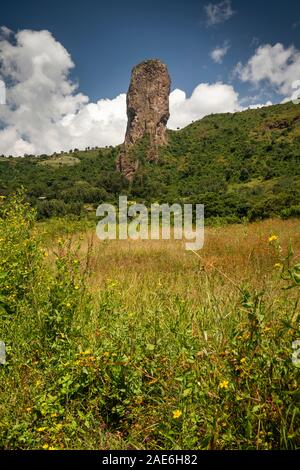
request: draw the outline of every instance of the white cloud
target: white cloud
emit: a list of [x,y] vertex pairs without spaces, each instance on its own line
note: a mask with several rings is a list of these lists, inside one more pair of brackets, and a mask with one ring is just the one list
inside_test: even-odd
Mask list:
[[201,119],[206,115],[214,113],[232,112],[241,110],[238,98],[238,94],[231,85],[224,84],[220,82],[213,84],[203,83],[198,85],[194,90],[190,98],[187,98],[185,92],[177,89],[172,92],[170,96],[170,119],[168,124],[168,128],[175,129],[178,127],[183,127],[195,120]]
[[2,37],[9,37],[12,33],[13,35],[13,31],[8,28],[5,26],[1,26],[0,29],[0,33]]
[[256,85],[263,81],[266,81],[274,87],[275,91],[285,96],[292,94],[292,85],[294,81],[300,78],[300,52],[293,46],[285,48],[281,43],[278,43],[273,46],[269,44],[263,45],[258,48],[254,54],[244,66],[241,62],[236,66],[235,73],[243,82],[250,82]]
[[90,103],[88,97],[77,91],[77,87],[69,78],[69,72],[74,65],[69,54],[61,44],[55,40],[49,31],[36,31],[24,30],[17,33],[11,43],[8,38],[8,31],[4,29],[0,43],[0,53],[1,57],[0,78],[10,84],[7,89],[6,98],[7,106],[0,106],[0,122],[2,123],[0,133],[0,153],[17,155],[27,153],[50,153],[77,147],[114,145],[122,142],[126,126],[126,95],[122,94],[111,100],[102,99],[95,103]]
[[[124,139],[127,121],[126,112],[126,94],[122,93],[113,99],[101,99],[95,103],[89,101],[88,97],[77,91],[77,86],[69,78],[70,71],[74,65],[69,54],[61,44],[55,40],[49,31],[38,31],[22,30],[15,35],[5,30],[0,39],[0,78],[8,84],[6,105],[0,105],[0,154],[13,155],[52,153],[58,151],[79,148],[120,144]],[[218,82],[213,84],[201,83],[194,90],[191,96],[187,97],[184,91],[177,89],[170,94],[170,119],[167,126],[172,129],[180,128],[211,113],[233,112],[244,109],[237,93],[232,86]]]
[[231,0],[224,0],[218,4],[210,3],[204,6],[204,9],[206,14],[207,20],[206,19],[207,26],[213,26],[217,24],[223,23],[230,19],[235,13],[232,8],[231,4]]
[[230,45],[228,41],[225,41],[223,45],[224,46],[218,46],[214,49],[211,51],[210,56],[215,63],[221,64],[223,61],[223,59],[227,53],[231,46]]
[[262,100],[263,94],[259,94],[257,95],[249,96],[245,96],[241,98],[239,102],[241,107],[242,107],[242,110],[251,109],[255,109],[270,106],[273,104],[271,100],[269,100],[264,103],[260,103],[261,98]]
[[81,148],[85,146],[94,146],[117,145],[121,143],[124,139],[127,122],[126,111],[126,94],[122,93],[112,100],[106,99],[102,99],[94,103],[89,103],[75,114],[69,114],[65,116],[61,123],[73,143],[73,147]]
[[272,106],[273,103],[270,100],[268,101],[267,102],[263,104],[259,103],[258,104],[250,105],[249,106],[244,108],[245,109],[256,109],[265,107]]

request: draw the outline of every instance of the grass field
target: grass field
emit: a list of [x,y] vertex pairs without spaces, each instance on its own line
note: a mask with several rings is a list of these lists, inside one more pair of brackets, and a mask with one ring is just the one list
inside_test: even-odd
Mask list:
[[7,363],[0,366],[0,447],[6,449],[293,449],[300,447],[300,410],[299,369],[292,361],[292,343],[299,339],[300,221],[275,219],[251,224],[206,228],[204,249],[196,253],[185,251],[183,241],[120,241],[100,242],[90,226],[58,220],[36,225],[30,209],[18,199],[2,203],[7,206],[1,219],[0,266],[0,300],[1,316],[0,339],[7,344]]

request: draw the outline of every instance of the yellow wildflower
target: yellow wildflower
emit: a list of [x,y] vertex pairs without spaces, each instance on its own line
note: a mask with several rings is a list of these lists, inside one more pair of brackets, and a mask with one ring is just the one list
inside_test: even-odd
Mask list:
[[41,447],[45,450],[49,449],[49,445],[47,444],[45,444]]
[[37,427],[37,432],[44,432],[46,429],[46,427],[39,427],[38,429]]
[[282,264],[280,263],[276,263],[274,266],[274,268],[278,268],[278,269],[282,268]]
[[182,412],[180,410],[177,410],[173,411],[173,419],[177,419],[181,417],[182,416]]
[[87,350],[82,352],[81,354],[84,355],[89,355],[93,352],[89,349]]
[[219,388],[224,389],[228,389],[229,385],[229,382],[226,380],[224,380],[219,383]]
[[268,240],[270,244],[271,243],[274,241],[277,241],[278,240],[278,236],[277,236],[273,234],[273,235],[270,236]]
[[242,363],[242,364],[246,362],[246,358],[244,357],[243,357],[240,362]]

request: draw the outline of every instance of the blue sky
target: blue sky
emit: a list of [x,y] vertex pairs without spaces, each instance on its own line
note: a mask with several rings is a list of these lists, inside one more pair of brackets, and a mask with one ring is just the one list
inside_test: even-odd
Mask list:
[[[245,62],[252,55],[259,44],[280,42],[286,46],[293,44],[300,49],[300,1],[253,0],[249,2],[244,0],[232,0],[232,9],[236,12],[229,20],[207,28],[204,7],[210,1],[188,0],[153,0],[146,2],[139,0],[113,1],[85,0],[57,0],[25,1],[16,0],[1,4],[1,23],[14,31],[27,28],[35,30],[48,29],[69,52],[76,66],[73,73],[80,85],[80,89],[94,100],[104,97],[112,98],[122,91],[126,91],[132,66],[144,59],[154,57],[160,58],[167,63],[172,79],[172,87],[183,89],[189,94],[199,82],[229,81],[232,69],[238,61]],[[209,54],[214,47],[223,44],[225,40],[230,41],[231,47],[223,64],[215,64],[210,58]],[[240,83],[236,84],[241,91],[245,88]],[[298,27],[293,26],[299,21]]]
[[[172,90],[180,90],[185,93],[185,103],[180,93],[173,95],[173,127],[185,125],[193,118],[200,118],[207,113],[227,110],[225,104],[211,109],[206,106],[197,113],[195,109],[207,91],[213,91],[202,86],[193,102],[187,104],[186,100],[200,84],[214,84],[221,82],[234,90],[228,111],[251,105],[280,102],[291,94],[292,79],[300,79],[300,1],[284,1],[207,0],[203,1],[187,0],[153,0],[149,2],[135,1],[58,0],[24,1],[15,0],[1,5],[1,25],[8,28],[0,45],[0,79],[9,84],[17,79],[10,73],[24,62],[21,54],[34,64],[41,51],[33,53],[27,37],[25,48],[16,34],[25,30],[38,31],[47,30],[55,42],[60,44],[71,58],[74,66],[58,64],[62,75],[68,75],[68,80],[78,84],[77,94],[82,93],[91,104],[104,99],[115,100],[117,96],[127,91],[131,69],[134,65],[147,58],[158,58],[167,63],[172,80]],[[3,135],[2,152],[17,151],[25,146],[11,146],[11,140],[33,143],[32,132],[21,125],[13,112],[20,104],[15,97],[17,90],[9,89],[6,113],[0,112],[1,125],[10,129],[10,134]],[[63,124],[66,130],[75,114],[78,122],[72,121],[74,135],[79,132],[78,127],[83,120],[83,114],[76,116],[84,103],[77,95],[77,100]],[[1,55],[10,54],[7,41],[12,45],[18,44],[18,54],[14,60],[6,58],[1,65]],[[98,144],[119,143],[124,124],[118,122],[118,138],[102,139]],[[31,109],[32,129],[35,125],[33,116],[42,112],[36,110],[33,103],[26,102],[26,107]],[[28,77],[24,71],[18,78],[24,86]],[[55,143],[43,146],[48,153],[55,147]],[[55,70],[55,49],[49,55]],[[270,63],[269,68],[262,71],[262,62]],[[56,128],[67,112],[62,110]],[[33,151],[41,151],[35,146],[26,146]],[[29,95],[28,90],[21,95],[23,100]],[[88,135],[78,143],[86,144]],[[96,111],[90,106],[88,111],[90,115]],[[92,136],[92,145],[99,142]],[[260,54],[256,54],[259,47],[263,48]],[[216,95],[211,95],[210,102],[214,100]],[[46,43],[51,47],[49,36]],[[175,119],[175,108],[179,117]],[[33,56],[28,56],[30,48]],[[40,96],[50,96],[46,92]],[[231,90],[223,88],[226,93]],[[224,100],[229,103],[227,95]],[[76,140],[71,138],[70,143]]]

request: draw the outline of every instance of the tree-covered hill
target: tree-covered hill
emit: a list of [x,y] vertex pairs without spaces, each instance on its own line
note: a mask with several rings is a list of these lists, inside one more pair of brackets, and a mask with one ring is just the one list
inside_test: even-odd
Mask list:
[[102,202],[116,202],[120,193],[127,194],[130,200],[149,202],[205,203],[206,217],[212,220],[217,217],[229,221],[238,221],[245,217],[252,220],[278,215],[283,217],[300,216],[300,105],[289,103],[231,114],[210,115],[178,131],[169,131],[169,146],[161,148],[159,163],[148,163],[145,158],[147,138],[140,142],[134,149],[135,156],[141,161],[134,180],[129,184],[115,169],[115,161],[120,148],[90,149],[50,156],[15,158],[0,157],[0,194],[7,195],[20,186],[24,186],[32,203],[37,206],[39,218],[69,214],[79,215],[91,210]]

